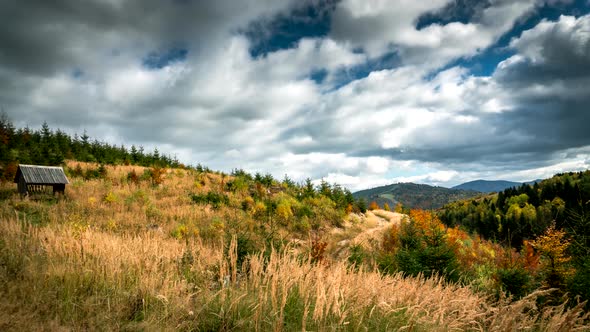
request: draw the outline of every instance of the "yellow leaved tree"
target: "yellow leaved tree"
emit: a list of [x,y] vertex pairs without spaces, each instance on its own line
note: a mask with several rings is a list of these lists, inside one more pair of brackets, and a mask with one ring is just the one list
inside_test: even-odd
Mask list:
[[562,288],[566,277],[572,272],[568,264],[571,258],[567,252],[570,242],[566,235],[565,231],[556,229],[555,225],[551,225],[544,233],[531,242],[531,245],[541,254],[542,260],[542,269],[545,274],[544,283],[546,287],[553,288]]

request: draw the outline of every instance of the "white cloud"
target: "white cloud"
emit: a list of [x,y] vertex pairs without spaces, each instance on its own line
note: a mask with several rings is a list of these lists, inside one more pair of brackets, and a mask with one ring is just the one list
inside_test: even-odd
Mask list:
[[440,10],[450,1],[404,1],[393,7],[390,2],[377,0],[371,1],[345,0],[337,7],[331,32],[335,39],[348,41],[354,46],[363,48],[372,58],[395,50],[401,57],[405,64],[416,64],[432,69],[436,68],[456,58],[472,56],[493,44],[500,36],[511,28],[515,21],[535,8],[535,0],[507,1],[498,1],[481,12],[476,22],[470,23],[453,22],[446,24],[432,24],[419,30],[416,27],[416,22],[421,15]]

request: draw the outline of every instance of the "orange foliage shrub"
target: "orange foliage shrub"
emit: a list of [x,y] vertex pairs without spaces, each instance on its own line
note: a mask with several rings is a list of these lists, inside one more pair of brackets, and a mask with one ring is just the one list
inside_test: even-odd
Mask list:
[[2,180],[8,182],[10,182],[14,180],[18,168],[18,164],[15,162],[10,162],[5,168],[2,174]]
[[312,242],[311,249],[311,258],[312,262],[322,262],[325,258],[325,253],[327,245],[327,242],[318,239],[314,239]]
[[353,212],[353,205],[349,203],[347,206],[345,211],[347,215]]
[[369,206],[369,210],[375,210],[380,208],[378,204],[374,201],[372,201]]
[[158,167],[155,167],[151,168],[151,174],[150,172],[152,183],[155,186],[162,184],[163,180],[163,176],[165,173],[165,169],[163,168]]
[[416,209],[412,209],[409,214],[410,218],[416,225],[424,234],[425,236],[430,237],[436,233],[445,230],[445,227],[437,216],[428,211]]
[[136,169],[134,169],[129,172],[127,177],[128,181],[133,182],[131,183],[138,184],[139,182],[139,177],[135,170]]
[[399,235],[399,226],[395,224],[392,224],[390,228],[385,232],[383,236],[382,249],[387,252],[393,252],[400,246]]

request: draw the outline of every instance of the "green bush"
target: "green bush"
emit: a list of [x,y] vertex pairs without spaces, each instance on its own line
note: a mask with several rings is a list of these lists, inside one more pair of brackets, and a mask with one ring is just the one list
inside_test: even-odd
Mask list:
[[393,262],[387,261],[385,255],[378,263],[381,271],[389,273],[399,271],[411,276],[416,276],[420,274],[427,276],[436,275],[436,274],[444,276],[447,280],[454,281],[458,281],[459,277],[459,265],[455,253],[445,240],[445,234],[444,230],[434,230],[430,232],[425,232],[417,227],[413,221],[402,223],[398,235],[397,242],[401,245],[392,255]]
[[224,194],[211,191],[206,194],[192,194],[191,197],[192,201],[197,204],[210,204],[214,209],[218,209],[222,206],[229,204],[229,197]]
[[[583,263],[576,266],[576,272],[571,279],[568,286],[569,290],[573,296],[580,296],[582,300],[586,300],[590,299],[590,257],[586,257]],[[590,311],[590,302],[587,302],[586,307]]]
[[531,289],[531,284],[532,280],[531,276],[525,269],[517,267],[513,267],[509,268],[499,268],[496,273],[497,277],[502,289],[507,293],[518,299],[528,294]]
[[348,258],[348,262],[352,267],[357,268],[363,263],[366,255],[361,245],[358,244],[350,246],[350,253]]

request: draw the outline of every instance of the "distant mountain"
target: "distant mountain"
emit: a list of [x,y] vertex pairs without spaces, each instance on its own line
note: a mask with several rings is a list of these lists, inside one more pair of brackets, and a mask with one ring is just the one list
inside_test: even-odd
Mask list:
[[545,179],[537,179],[535,180],[524,182],[524,184],[534,185],[535,183],[539,183]]
[[382,207],[386,203],[393,209],[399,201],[405,207],[411,208],[430,209],[437,209],[448,203],[455,201],[474,197],[480,195],[481,193],[473,191],[432,186],[423,184],[405,183],[398,183],[359,191],[352,194],[356,199],[363,198],[369,203],[374,201]]
[[485,180],[476,180],[461,184],[457,186],[453,187],[453,189],[471,190],[474,191],[486,193],[493,192],[499,192],[511,187],[519,187],[523,184],[519,182],[506,181],[502,180],[491,181]]

